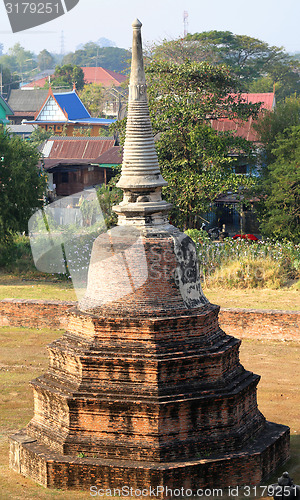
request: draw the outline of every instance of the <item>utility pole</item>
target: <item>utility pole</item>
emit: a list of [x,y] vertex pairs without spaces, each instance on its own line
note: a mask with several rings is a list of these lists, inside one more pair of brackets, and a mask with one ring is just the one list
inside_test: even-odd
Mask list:
[[1,97],[3,93],[3,75],[2,70],[2,66],[1,64],[0,77],[0,93]]

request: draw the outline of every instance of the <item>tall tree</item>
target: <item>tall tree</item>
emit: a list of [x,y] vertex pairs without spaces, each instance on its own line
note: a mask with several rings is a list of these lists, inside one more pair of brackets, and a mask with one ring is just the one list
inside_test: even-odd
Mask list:
[[70,53],[65,56],[63,60],[63,64],[75,64],[82,67],[96,67],[100,66],[106,69],[118,72],[127,72],[129,69],[129,64],[130,52],[124,49],[115,47],[100,47],[97,43],[89,42],[83,46],[83,48],[78,50],[73,53]]
[[28,227],[28,221],[35,209],[41,207],[43,203],[43,197],[46,187],[46,177],[38,166],[39,154],[35,147],[15,136],[11,138],[1,128],[0,133],[0,238],[2,241],[8,238],[13,233],[21,231],[27,231]]
[[92,83],[84,86],[84,87],[79,94],[82,101],[85,106],[93,117],[99,117],[101,113],[104,96],[104,90],[102,85],[94,83]]
[[84,74],[82,69],[78,66],[70,64],[66,64],[62,66],[56,66],[54,75],[51,78],[51,82],[53,87],[59,87],[67,89],[72,89],[75,82],[77,90],[83,89],[85,83],[84,80]]
[[[236,35],[228,31],[219,31],[214,30],[200,33],[189,34],[183,39],[172,41],[165,41],[161,44],[156,45],[149,53],[150,58],[168,60],[182,64],[187,57],[196,62],[203,61],[208,61],[214,64],[226,64],[240,80],[244,91],[252,90],[252,85],[262,78],[266,77],[270,78],[272,84],[268,81],[268,91],[272,91],[274,82],[277,86],[278,99],[282,99],[287,96],[300,91],[300,63],[295,57],[288,55],[282,47],[271,46],[265,42],[255,38],[243,35]],[[266,89],[266,80],[262,82]]]
[[287,128],[283,133],[278,135],[273,151],[273,155],[275,160],[268,168],[268,174],[263,184],[265,191],[265,201],[261,218],[261,229],[263,234],[281,239],[285,238],[296,243],[300,243],[300,125]]
[[37,63],[40,71],[44,71],[45,70],[54,68],[55,64],[55,60],[51,53],[44,49],[38,54],[37,59]]
[[0,65],[0,71],[2,74],[2,93],[4,96],[8,96],[11,89],[15,89],[19,88],[20,80],[20,76],[17,74],[12,74],[10,70],[6,67],[1,65],[1,62]]
[[218,134],[210,127],[210,120],[217,117],[240,118],[255,117],[259,106],[245,104],[238,96],[231,93],[238,89],[238,82],[223,65],[219,67],[205,63],[196,63],[186,60],[182,65],[163,61],[156,61],[147,68],[148,89],[151,118],[154,131],[158,135],[157,148],[163,175],[170,184],[165,191],[166,198],[174,204],[172,215],[177,224],[185,228],[194,226],[199,215],[207,211],[218,194],[234,189],[243,184],[248,185],[251,181],[250,177],[238,176],[234,174],[232,152],[242,151],[246,154],[251,152],[251,143],[230,134]]
[[300,125],[300,98],[294,97],[290,97],[279,103],[272,112],[265,110],[258,120],[254,127],[257,131],[259,135],[259,139],[264,148],[263,155],[263,163],[268,165],[274,162],[275,156],[273,152],[278,136],[284,132],[284,130],[291,126],[296,126]]

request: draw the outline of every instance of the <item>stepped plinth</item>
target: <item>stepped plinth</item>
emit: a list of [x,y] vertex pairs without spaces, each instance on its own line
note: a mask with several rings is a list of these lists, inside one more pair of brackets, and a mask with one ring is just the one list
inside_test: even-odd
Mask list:
[[190,238],[168,223],[169,204],[162,200],[161,190],[166,184],[160,173],[150,122],[142,55],[141,24],[137,19],[133,24],[133,48],[128,115],[122,172],[119,185],[124,190],[124,199],[115,209],[119,219],[118,226],[95,240],[92,252],[86,294],[78,306],[69,312],[67,333],[48,347],[50,362],[48,372],[32,382],[34,394],[34,417],[25,429],[11,438],[10,464],[13,469],[32,478],[46,487],[71,489],[120,490],[125,487],[146,492],[144,496],[171,497],[174,489],[195,491],[200,488],[223,488],[241,485],[257,485],[289,457],[289,428],[266,421],[258,408],[256,394],[259,377],[243,368],[239,360],[240,341],[226,334],[218,325],[219,307],[208,302],[201,289],[199,267],[195,246]]

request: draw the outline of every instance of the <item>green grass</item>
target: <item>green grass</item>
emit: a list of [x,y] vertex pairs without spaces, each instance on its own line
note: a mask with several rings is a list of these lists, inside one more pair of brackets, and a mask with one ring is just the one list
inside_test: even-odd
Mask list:
[[[55,490],[47,490],[37,484],[33,481],[14,472],[8,468],[8,436],[24,427],[33,416],[33,401],[32,392],[28,384],[30,380],[43,373],[47,369],[48,361],[45,345],[61,336],[62,331],[39,330],[24,328],[13,328],[1,327],[0,332],[0,380],[1,388],[0,411],[0,496],[1,500],[27,500],[38,499],[45,500],[54,499],[73,500],[90,498],[89,492],[66,492]],[[258,386],[258,400],[259,408],[268,420],[291,426],[291,444],[292,458],[266,484],[273,483],[284,470],[288,470],[296,483],[300,484],[300,421],[299,417],[300,399],[300,377],[299,364],[300,342],[288,342],[253,340],[243,340],[241,348],[241,361],[245,368],[261,375],[261,380]]]

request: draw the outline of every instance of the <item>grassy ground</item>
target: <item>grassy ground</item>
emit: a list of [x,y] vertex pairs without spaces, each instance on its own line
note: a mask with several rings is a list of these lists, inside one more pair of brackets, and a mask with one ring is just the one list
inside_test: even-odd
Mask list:
[[[45,345],[60,336],[62,332],[56,331],[13,328],[0,328],[0,380],[1,388],[0,411],[0,496],[1,500],[28,500],[37,499],[46,500],[55,498],[65,500],[90,498],[89,492],[65,492],[54,490],[47,490],[35,484],[31,479],[25,478],[15,473],[8,468],[8,436],[26,425],[33,413],[33,404],[31,390],[28,385],[29,381],[45,371],[48,363]],[[300,344],[295,342],[249,341],[244,340],[242,344],[241,351],[241,360],[245,368],[260,374],[262,378],[258,390],[258,401],[260,409],[268,420],[289,425],[291,429],[291,435],[292,457],[288,464],[279,470],[275,478],[285,470],[289,471],[295,482],[300,483],[300,394],[299,390],[300,382],[299,362]],[[273,477],[268,484],[274,480]]]
[[[265,309],[300,310],[300,291],[294,289],[286,288],[278,290],[264,289],[217,289],[204,287],[203,289],[205,294],[210,301],[223,307]],[[77,299],[71,282],[66,280],[60,281],[53,281],[50,276],[46,281],[45,277],[37,277],[33,280],[26,277],[21,278],[13,274],[0,272],[0,300],[6,298],[29,299],[62,300],[68,300],[73,301]]]

